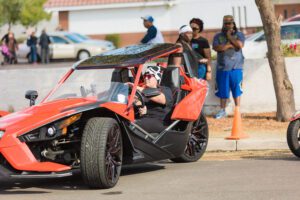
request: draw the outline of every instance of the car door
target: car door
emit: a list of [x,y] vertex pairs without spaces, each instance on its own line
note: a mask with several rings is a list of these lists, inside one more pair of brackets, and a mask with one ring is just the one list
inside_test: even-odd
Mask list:
[[75,52],[75,48],[74,44],[73,44],[67,40],[60,36],[50,36],[52,51],[52,58],[55,59],[76,58]]

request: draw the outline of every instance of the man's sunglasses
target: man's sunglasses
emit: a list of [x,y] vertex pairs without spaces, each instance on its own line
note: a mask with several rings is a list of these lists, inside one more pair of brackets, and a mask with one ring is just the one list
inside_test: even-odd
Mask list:
[[233,24],[233,22],[224,22],[224,25],[229,25]]
[[144,77],[144,79],[149,79],[155,76],[152,74],[146,74],[142,77]]
[[195,31],[199,31],[201,29],[194,27],[192,27],[192,30]]

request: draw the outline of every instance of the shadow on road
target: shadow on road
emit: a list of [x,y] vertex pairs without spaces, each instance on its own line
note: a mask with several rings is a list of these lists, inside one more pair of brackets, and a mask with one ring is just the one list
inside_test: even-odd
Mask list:
[[[69,177],[62,178],[40,179],[0,179],[0,195],[8,195],[25,194],[23,195],[30,194],[39,194],[52,193],[51,189],[52,190],[90,190],[85,184],[80,174],[80,172],[76,172],[73,176]],[[139,164],[141,165],[124,166],[121,173],[121,176],[126,176],[144,173],[151,172],[158,170],[164,169],[165,167],[158,164]]]

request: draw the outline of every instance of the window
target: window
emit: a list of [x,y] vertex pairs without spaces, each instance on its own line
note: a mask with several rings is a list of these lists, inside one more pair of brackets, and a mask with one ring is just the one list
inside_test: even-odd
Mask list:
[[65,34],[65,37],[72,41],[74,43],[80,43],[83,41],[79,38],[77,38],[79,37],[73,34]]
[[51,36],[50,39],[51,37],[51,42],[57,44],[66,44],[70,43],[66,40],[58,36]]
[[258,42],[265,41],[266,40],[265,35],[266,34],[263,34],[254,41]]
[[287,19],[288,17],[288,12],[285,8],[284,13],[284,19]]
[[291,25],[289,26],[283,26],[281,29],[281,39],[284,40],[300,39],[300,25]]

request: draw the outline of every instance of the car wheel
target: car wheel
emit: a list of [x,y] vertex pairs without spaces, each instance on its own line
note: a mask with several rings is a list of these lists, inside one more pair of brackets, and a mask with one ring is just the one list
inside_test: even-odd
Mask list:
[[109,118],[103,118],[98,117],[89,119],[84,129],[81,144],[81,170],[82,176],[84,180],[87,185],[93,188],[100,188],[104,189],[114,187],[118,181],[120,175],[122,164],[122,156],[123,152],[122,145],[122,137],[120,128],[118,124],[115,119]]
[[300,157],[300,120],[298,120],[290,122],[287,132],[287,142],[290,149],[295,156]]
[[193,125],[188,141],[184,154],[177,158],[170,159],[173,161],[182,163],[183,162],[194,162],[200,159],[203,155],[206,150],[208,142],[208,138],[209,134],[207,121],[205,116],[202,113],[199,118]]
[[85,50],[81,50],[78,54],[77,59],[80,60],[86,59],[90,57],[90,53],[89,52]]

